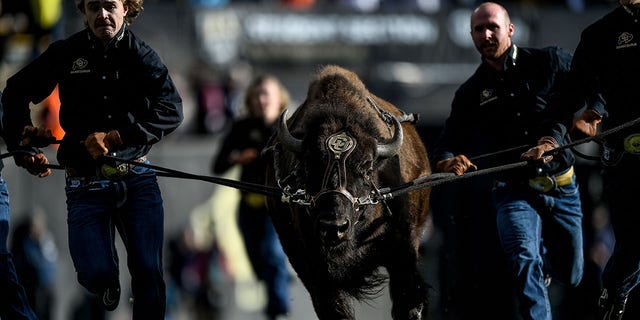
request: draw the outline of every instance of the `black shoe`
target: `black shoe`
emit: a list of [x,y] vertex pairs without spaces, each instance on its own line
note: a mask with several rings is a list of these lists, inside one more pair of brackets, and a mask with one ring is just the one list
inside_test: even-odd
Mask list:
[[120,287],[116,287],[114,288],[108,288],[102,293],[101,297],[102,299],[102,303],[104,307],[107,311],[112,311],[116,309],[119,303],[120,299]]
[[628,297],[627,295],[621,295],[617,297],[610,297],[608,294],[607,289],[603,289],[601,295],[599,299],[598,304],[600,315],[600,319],[605,320],[621,320],[623,316],[625,310],[626,304]]

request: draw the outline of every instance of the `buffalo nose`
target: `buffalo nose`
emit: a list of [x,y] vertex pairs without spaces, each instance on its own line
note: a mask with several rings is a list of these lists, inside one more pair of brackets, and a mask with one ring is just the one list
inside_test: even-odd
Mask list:
[[318,227],[321,234],[325,241],[336,242],[344,240],[345,237],[350,226],[350,221],[347,219],[343,220],[320,220],[318,223]]

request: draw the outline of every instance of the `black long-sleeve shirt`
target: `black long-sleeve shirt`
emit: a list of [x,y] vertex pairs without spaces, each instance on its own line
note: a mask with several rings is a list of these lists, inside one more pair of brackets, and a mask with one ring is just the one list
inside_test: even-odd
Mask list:
[[6,141],[9,150],[20,148],[21,134],[24,127],[31,124],[29,103],[38,103],[46,98],[58,84],[61,105],[59,115],[60,123],[65,135],[58,150],[57,159],[60,164],[82,170],[91,170],[96,165],[82,142],[91,133],[118,130],[124,145],[115,150],[115,156],[127,159],[134,159],[147,154],[152,145],[177,128],[183,119],[181,98],[169,75],[168,70],[155,51],[132,33],[128,28],[123,26],[118,35],[104,47],[88,28],[65,39],[53,43],[39,57],[8,79],[2,100],[4,107],[3,121]]
[[[602,123],[603,131],[640,117],[640,90],[637,83],[640,73],[640,9],[631,7],[619,6],[589,26],[582,32],[580,41],[575,51],[571,69],[571,75],[574,82],[578,85],[577,100],[573,103],[574,108],[580,108],[586,103],[588,108],[594,109],[605,117]],[[637,126],[620,131],[614,135],[606,137],[607,143],[610,147],[622,149],[622,140],[629,134],[640,132]]]
[[258,153],[258,158],[248,164],[242,166],[242,170],[240,180],[247,182],[258,184],[264,184],[265,178],[266,162],[260,155],[260,153],[267,143],[273,131],[273,126],[266,126],[261,118],[247,118],[235,122],[229,132],[225,137],[217,156],[215,158],[212,168],[214,173],[219,174],[226,172],[231,167],[236,164],[229,162],[229,157],[233,151],[240,151],[251,148],[256,149]]
[[[571,58],[571,54],[556,47],[549,47],[541,49],[521,48],[512,45],[502,71],[496,70],[483,61],[474,74],[456,91],[448,119],[434,150],[434,162],[460,154],[465,154],[468,158],[522,146],[522,148],[488,158],[487,165],[495,166],[522,161],[519,156],[530,147],[535,146],[538,139],[544,136],[552,136],[560,144],[566,143],[565,134],[573,116],[573,111],[562,107],[556,103],[567,81]],[[575,162],[574,156],[568,149],[553,157],[553,161],[537,168],[527,168],[500,173],[495,177],[504,181],[523,181],[536,175],[543,174],[553,175],[565,170]]]

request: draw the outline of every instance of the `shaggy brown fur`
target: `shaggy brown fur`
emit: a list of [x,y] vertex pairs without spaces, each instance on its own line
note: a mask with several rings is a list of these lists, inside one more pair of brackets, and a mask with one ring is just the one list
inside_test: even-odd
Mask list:
[[[270,212],[284,248],[293,267],[309,292],[319,319],[355,319],[350,298],[365,299],[379,292],[385,278],[379,271],[383,266],[388,276],[393,307],[391,313],[394,319],[421,319],[427,312],[427,286],[422,279],[419,267],[418,247],[428,213],[429,189],[423,189],[379,204],[362,206],[356,211],[347,196],[336,192],[318,197],[312,206],[284,203],[275,198],[269,201]],[[424,145],[412,124],[403,122],[404,141],[397,155],[390,157],[379,157],[376,146],[390,141],[394,134],[394,125],[386,124],[367,98],[373,99],[376,105],[394,115],[403,115],[396,107],[369,92],[355,73],[337,66],[327,66],[319,71],[309,87],[307,98],[287,122],[290,134],[302,141],[302,150],[292,152],[283,147],[277,134],[273,137],[269,153],[264,154],[272,162],[266,176],[269,185],[282,187],[288,185],[295,189],[304,189],[310,195],[316,195],[325,188],[338,189],[342,182],[349,193],[355,197],[362,197],[371,193],[375,188],[392,187],[431,173]],[[341,181],[338,171],[342,168],[328,167],[332,156],[325,143],[328,137],[342,131],[355,140],[356,146],[345,161],[346,178]]]

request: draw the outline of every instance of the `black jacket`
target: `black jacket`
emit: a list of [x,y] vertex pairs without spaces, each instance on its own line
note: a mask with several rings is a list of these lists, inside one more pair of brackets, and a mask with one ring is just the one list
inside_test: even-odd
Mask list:
[[[238,121],[233,124],[229,132],[224,139],[212,167],[215,174],[221,174],[225,172],[235,164],[228,162],[229,155],[235,151],[240,151],[251,148],[256,149],[259,154],[266,145],[274,130],[273,126],[266,126],[261,118],[247,118]],[[243,165],[240,180],[243,181],[258,184],[264,184],[266,167],[267,167],[265,159],[260,155],[256,160],[246,165]]]
[[[557,99],[567,83],[571,54],[556,47],[549,47],[541,49],[521,48],[511,45],[503,71],[497,71],[483,61],[474,74],[456,90],[450,114],[434,151],[433,163],[462,153],[470,158],[477,156],[518,147],[519,149],[488,158],[481,166],[495,166],[522,161],[519,156],[529,148],[536,145],[538,139],[544,136],[552,136],[561,144],[566,143],[564,137],[574,112],[558,106]],[[526,168],[515,172],[509,171],[498,175],[499,180],[516,180],[523,181],[536,175],[552,175],[562,172],[574,163],[575,159],[571,151],[567,150],[555,156],[551,163],[534,168]]]
[[[588,108],[592,108],[605,116],[601,128],[605,130],[640,117],[640,90],[637,83],[640,73],[640,10],[630,7],[619,6],[603,17],[589,26],[582,32],[580,41],[575,51],[571,69],[571,75],[573,80],[578,86],[575,99],[573,103],[574,109],[579,109],[586,103]],[[612,148],[622,148],[622,139],[630,133],[640,133],[640,129],[636,126],[606,138]]]
[[118,130],[124,144],[114,156],[129,159],[138,158],[148,153],[152,145],[177,128],[183,119],[181,98],[170,77],[167,69],[156,52],[131,32],[127,27],[123,27],[118,36],[105,47],[91,32],[88,28],[66,39],[52,43],[46,51],[23,69],[8,79],[3,98],[5,139],[10,151],[18,148],[24,126],[31,125],[29,103],[38,103],[46,98],[58,84],[61,104],[59,115],[61,127],[66,133],[59,148],[57,157],[59,164],[81,170],[93,170],[95,163],[81,142],[90,134],[98,131],[107,132],[114,129]]

